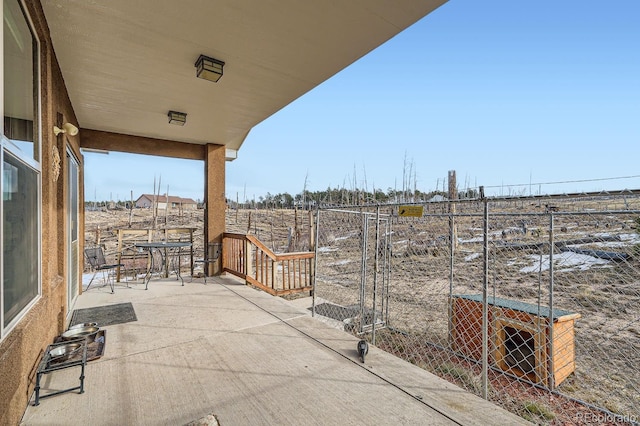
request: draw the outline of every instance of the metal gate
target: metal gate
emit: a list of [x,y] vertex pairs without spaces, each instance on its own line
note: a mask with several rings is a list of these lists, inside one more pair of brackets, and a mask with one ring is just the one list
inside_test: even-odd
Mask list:
[[381,213],[379,208],[358,211],[333,209],[318,211],[316,255],[318,262],[314,290],[313,313],[342,323],[344,329],[358,335],[371,332],[371,340],[375,343],[376,330],[387,326],[389,311],[388,304],[391,267],[391,222],[389,216]]

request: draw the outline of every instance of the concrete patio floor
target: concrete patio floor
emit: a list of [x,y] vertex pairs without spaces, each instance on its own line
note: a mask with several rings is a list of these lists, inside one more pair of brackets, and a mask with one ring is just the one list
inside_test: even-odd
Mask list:
[[[106,326],[105,354],[87,364],[84,394],[69,392],[41,400],[39,406],[28,405],[22,421],[24,425],[152,425],[214,424],[227,425],[362,425],[385,424],[434,425],[528,424],[525,420],[471,394],[413,365],[371,346],[365,364],[358,362],[356,350],[357,338],[309,315],[310,298],[287,301],[248,287],[230,275],[207,279],[205,286],[200,278],[181,286],[177,280],[152,280],[146,292],[142,283],[134,283],[128,288],[120,282],[112,295],[108,287],[92,287],[77,299],[75,309],[129,302],[133,304],[138,321]],[[42,394],[78,385],[79,368],[71,368],[43,375]]]

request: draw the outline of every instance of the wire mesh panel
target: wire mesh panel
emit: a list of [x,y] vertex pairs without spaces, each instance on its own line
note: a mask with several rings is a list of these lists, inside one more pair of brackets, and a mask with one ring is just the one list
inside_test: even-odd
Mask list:
[[368,257],[370,252],[368,245],[369,239],[367,224],[367,218],[373,212],[357,211],[343,211],[328,210],[318,213],[318,229],[316,255],[316,272],[314,313],[333,320],[341,327],[359,334],[364,326],[361,320],[363,308],[362,302],[364,286],[369,281],[366,270],[366,262],[372,260]]
[[[421,217],[399,217],[398,206],[360,208],[356,211],[323,210],[319,212],[316,282],[316,314],[334,320],[336,325],[375,341],[375,345],[420,366],[539,424],[635,423],[640,417],[640,302],[640,199],[637,194],[623,193],[594,196],[506,199],[445,203],[424,203]],[[373,293],[368,289],[371,233],[362,216],[373,217],[380,210],[389,218],[388,274],[384,328],[377,329],[374,340],[370,329],[351,326],[360,314],[358,305]]]
[[586,207],[584,212],[554,214],[553,229],[555,254],[551,268],[554,304],[580,313],[581,317],[576,323],[576,372],[558,390],[589,402],[596,401],[613,413],[628,413],[640,417],[640,380],[637,361],[640,357],[640,269],[638,261],[633,255],[638,246],[638,212],[613,211],[603,212],[591,211],[592,202],[585,202]]

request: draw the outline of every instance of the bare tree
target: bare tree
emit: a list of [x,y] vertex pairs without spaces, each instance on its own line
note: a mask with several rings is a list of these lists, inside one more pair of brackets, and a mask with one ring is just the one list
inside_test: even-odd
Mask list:
[[169,185],[167,185],[167,191],[165,195],[166,202],[165,203],[165,227],[169,226],[168,225],[168,219],[169,201]]
[[132,225],[133,209],[133,190],[131,190],[130,195],[131,198],[130,207],[129,222],[128,225],[130,229]]

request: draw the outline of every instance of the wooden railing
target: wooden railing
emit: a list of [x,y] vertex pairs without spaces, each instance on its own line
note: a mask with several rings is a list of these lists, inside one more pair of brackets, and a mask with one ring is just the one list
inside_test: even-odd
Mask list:
[[223,238],[222,261],[223,271],[228,272],[246,280],[247,284],[257,287],[273,295],[279,296],[308,291],[312,290],[314,252],[303,252],[278,254],[274,253],[255,237],[250,235],[229,233],[224,233]]

